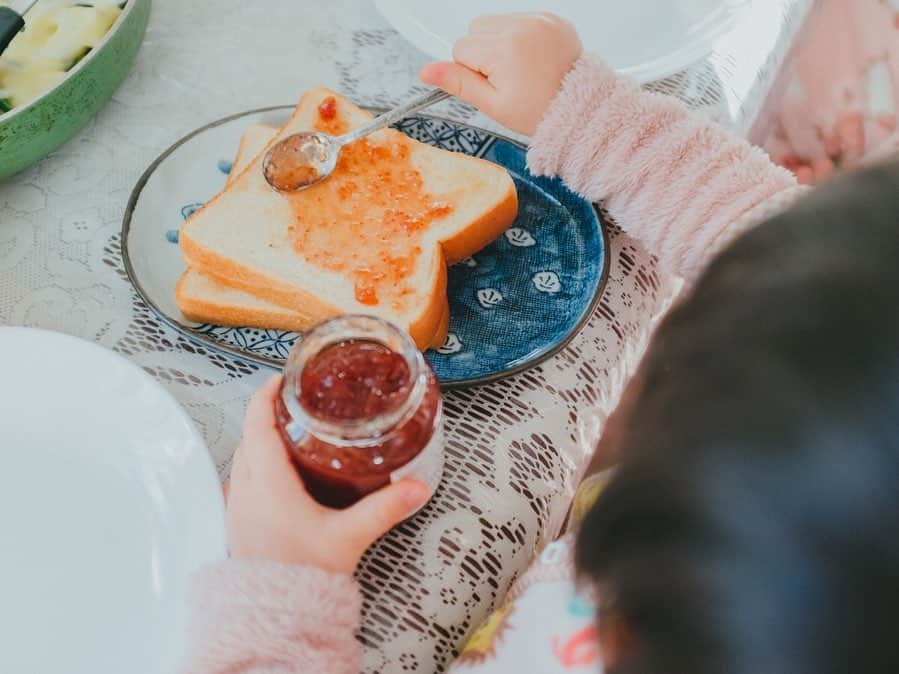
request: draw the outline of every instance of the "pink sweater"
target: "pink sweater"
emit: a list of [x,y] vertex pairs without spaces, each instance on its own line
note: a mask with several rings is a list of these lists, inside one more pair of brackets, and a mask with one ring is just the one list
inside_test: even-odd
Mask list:
[[[788,171],[774,166],[763,152],[693,115],[672,99],[643,92],[635,83],[619,77],[595,58],[583,57],[569,75],[533,139],[528,161],[534,174],[559,176],[573,189],[592,201],[604,201],[612,216],[629,233],[641,239],[666,270],[692,280],[714,253],[758,218],[760,205],[790,198],[796,181]],[[192,601],[192,646],[185,672],[196,674],[358,674],[361,650],[354,637],[359,621],[361,599],[354,580],[310,568],[294,568],[274,563],[230,560],[204,570],[195,579]]]

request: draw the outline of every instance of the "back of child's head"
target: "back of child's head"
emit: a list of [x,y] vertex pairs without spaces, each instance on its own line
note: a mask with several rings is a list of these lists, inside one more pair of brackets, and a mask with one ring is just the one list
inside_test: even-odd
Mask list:
[[617,442],[622,464],[582,526],[578,547],[579,569],[597,583],[607,603],[598,620],[625,626],[616,641],[614,672],[633,674],[891,674],[899,673],[899,164],[851,176],[823,188],[787,212],[740,239],[707,269],[689,298],[664,320],[637,375]]

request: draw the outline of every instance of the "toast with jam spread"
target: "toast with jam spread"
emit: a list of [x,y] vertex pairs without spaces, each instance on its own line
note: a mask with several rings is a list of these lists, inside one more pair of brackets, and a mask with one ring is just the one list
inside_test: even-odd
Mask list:
[[512,179],[504,169],[484,160],[431,147],[388,128],[343,148],[335,172],[325,181],[297,193],[278,193],[263,178],[261,164],[268,147],[295,132],[314,129],[337,136],[371,119],[370,114],[325,88],[308,91],[283,129],[254,126],[244,134],[230,178],[223,191],[184,223],[179,240],[188,269],[174,291],[178,306],[188,319],[206,323],[302,331],[326,318],[349,313],[374,315],[394,323],[408,332],[422,349],[444,343],[449,315],[446,294],[447,266],[477,252],[510,227],[517,213],[517,195]]

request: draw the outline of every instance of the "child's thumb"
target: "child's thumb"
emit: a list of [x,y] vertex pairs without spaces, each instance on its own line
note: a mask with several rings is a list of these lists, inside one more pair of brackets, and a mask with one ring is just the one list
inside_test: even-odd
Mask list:
[[340,514],[340,527],[366,548],[388,531],[420,509],[431,498],[427,485],[415,480],[403,480],[371,494]]
[[476,107],[488,116],[492,115],[493,101],[496,90],[484,75],[456,62],[436,62],[425,66],[420,74],[420,78],[423,83],[435,86]]

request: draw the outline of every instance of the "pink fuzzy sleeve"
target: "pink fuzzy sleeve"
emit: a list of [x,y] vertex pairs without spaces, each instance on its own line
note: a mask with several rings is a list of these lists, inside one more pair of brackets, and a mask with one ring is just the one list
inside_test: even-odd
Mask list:
[[360,667],[360,649],[354,635],[360,621],[361,599],[356,583],[351,577],[331,574],[317,569],[288,566],[272,562],[229,560],[202,570],[195,578],[191,595],[192,611],[191,647],[184,674],[357,674]]
[[569,187],[592,201],[602,201],[623,230],[643,241],[649,252],[657,256],[663,269],[691,279],[697,275],[711,255],[729,236],[729,226],[755,207],[797,184],[789,172],[774,165],[764,152],[689,111],[673,98],[643,91],[634,81],[618,76],[597,58],[584,56],[566,78],[562,87],[536,132],[529,155],[529,166],[536,175],[560,176]]

